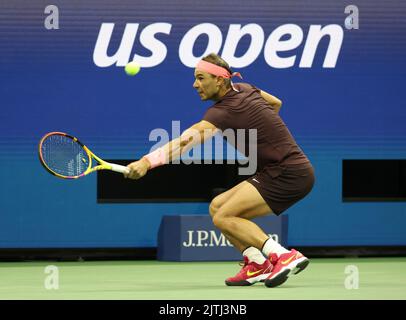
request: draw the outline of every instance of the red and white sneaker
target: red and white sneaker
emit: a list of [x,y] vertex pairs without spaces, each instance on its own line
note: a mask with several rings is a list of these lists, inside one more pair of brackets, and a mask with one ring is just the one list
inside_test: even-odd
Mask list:
[[238,274],[225,280],[226,285],[231,286],[248,286],[252,285],[257,282],[263,281],[270,276],[273,266],[267,258],[264,263],[260,265],[254,262],[249,262],[248,258],[244,256],[244,264],[242,268]]
[[265,281],[265,285],[268,287],[274,287],[278,286],[282,284],[287,280],[289,276],[293,274],[297,274],[306,268],[309,264],[309,260],[302,254],[294,249],[293,248],[290,252],[282,254],[277,261],[270,275]]
[[[275,253],[271,253],[268,257],[268,259],[272,265],[272,270],[274,269],[277,263],[278,259],[278,255]],[[265,282],[266,278],[259,281],[264,282]]]

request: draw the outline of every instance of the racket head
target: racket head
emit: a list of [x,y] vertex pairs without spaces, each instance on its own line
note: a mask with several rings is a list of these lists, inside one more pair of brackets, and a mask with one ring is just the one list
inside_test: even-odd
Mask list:
[[90,172],[92,164],[92,158],[90,152],[77,138],[62,132],[50,132],[41,138],[39,145],[39,159],[44,168],[50,173],[60,178],[69,179],[76,179],[83,176],[89,172]]

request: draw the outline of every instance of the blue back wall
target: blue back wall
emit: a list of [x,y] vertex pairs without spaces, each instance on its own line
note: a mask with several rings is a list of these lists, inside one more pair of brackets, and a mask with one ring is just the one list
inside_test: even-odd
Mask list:
[[[96,174],[74,181],[59,180],[43,170],[37,158],[37,144],[41,136],[50,131],[63,131],[77,136],[102,158],[129,159],[140,157],[156,143],[148,141],[149,133],[156,128],[171,129],[172,121],[180,121],[183,129],[200,120],[210,103],[202,103],[193,87],[193,69],[180,59],[187,54],[199,57],[206,53],[208,44],[222,55],[230,26],[255,24],[256,30],[263,30],[264,42],[257,56],[247,65],[235,69],[243,74],[244,80],[283,99],[281,116],[315,167],[317,180],[311,195],[285,212],[289,215],[289,246],[375,245],[406,245],[406,206],[404,202],[343,203],[341,196],[342,159],[393,159],[406,158],[406,103],[403,96],[406,71],[406,5],[402,0],[382,1],[358,0],[359,29],[348,30],[344,24],[348,2],[340,0],[288,1],[138,1],[53,1],[59,10],[59,29],[46,29],[43,23],[49,14],[44,12],[48,2],[39,0],[0,2],[0,248],[47,247],[155,247],[160,219],[165,214],[208,214],[208,203],[146,204],[96,204]],[[152,56],[161,54],[163,58],[153,66],[145,66],[136,77],[127,77],[120,62],[102,67],[97,57],[107,54],[96,48],[102,27],[114,23],[113,35],[108,43],[107,56],[114,56],[121,43],[131,50],[130,61],[135,53],[151,63]],[[289,51],[277,53],[281,57],[295,57],[293,65],[282,69],[270,63],[270,49],[265,44],[274,31],[287,23],[303,33],[303,39]],[[318,44],[312,65],[305,68],[300,65],[311,26],[332,26],[343,38],[325,36]],[[188,50],[181,47],[183,37],[194,27],[203,23],[211,24],[204,27],[210,35],[200,35]],[[236,48],[235,56],[240,57],[260,41],[244,35]],[[323,67],[330,43],[340,45],[336,62],[330,67]],[[170,24],[170,31],[165,33],[165,25],[149,41],[142,38],[158,23]],[[130,24],[139,24],[135,38],[122,41],[124,30]],[[284,36],[281,41],[289,41],[289,36]]]

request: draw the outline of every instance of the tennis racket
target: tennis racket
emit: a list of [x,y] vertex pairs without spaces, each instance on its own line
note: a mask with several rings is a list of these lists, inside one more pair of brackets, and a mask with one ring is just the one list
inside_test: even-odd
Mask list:
[[[125,174],[129,174],[129,170],[127,167],[120,165],[106,162],[98,157],[76,138],[65,133],[59,132],[50,132],[41,138],[39,145],[39,154],[40,162],[48,172],[58,177],[66,179],[76,179],[84,176],[99,170],[109,170]],[[93,167],[91,167],[94,160],[99,164]]]

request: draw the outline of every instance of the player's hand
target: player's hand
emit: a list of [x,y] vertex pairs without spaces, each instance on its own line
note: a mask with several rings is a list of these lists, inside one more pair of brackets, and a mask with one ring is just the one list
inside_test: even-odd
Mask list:
[[150,164],[148,160],[144,158],[141,159],[141,160],[133,162],[126,166],[130,169],[129,173],[124,175],[126,179],[127,178],[134,179],[139,179],[145,175],[149,169],[150,168]]

